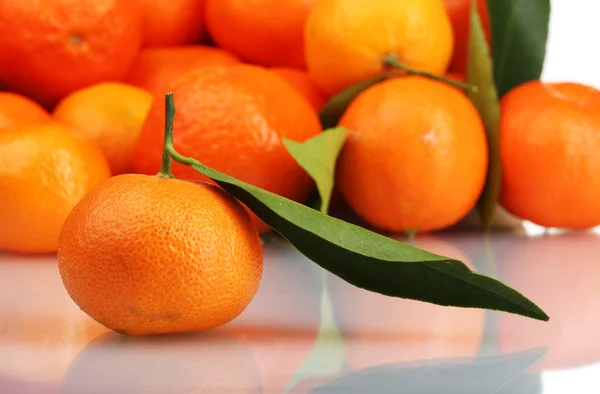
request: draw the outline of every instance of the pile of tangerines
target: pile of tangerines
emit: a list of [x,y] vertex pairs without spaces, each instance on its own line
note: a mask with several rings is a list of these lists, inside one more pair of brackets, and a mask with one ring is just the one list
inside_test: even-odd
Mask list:
[[[0,250],[22,253],[59,253],[64,283],[75,301],[100,321],[123,332],[142,333],[219,325],[240,313],[255,293],[263,267],[259,234],[270,229],[229,195],[212,184],[186,181],[210,181],[192,169],[174,162],[172,172],[179,180],[156,178],[161,166],[165,116],[164,94],[173,91],[177,107],[174,148],[217,170],[303,204],[308,201],[316,185],[283,146],[283,138],[302,142],[323,132],[318,113],[335,94],[384,71],[383,58],[391,53],[412,69],[464,81],[467,64],[470,0],[265,0],[97,1],[49,0],[35,2],[0,0]],[[441,79],[398,75],[363,91],[345,111],[339,123],[350,131],[336,166],[336,187],[345,202],[368,224],[383,231],[433,232],[455,225],[474,208],[484,188],[489,160],[483,121],[465,92]],[[502,97],[500,144],[503,177],[500,203],[515,216],[549,227],[588,228],[600,224],[600,92],[574,83],[551,84],[531,80]],[[153,289],[172,293],[183,309],[205,316],[210,309],[223,311],[199,323],[162,304],[163,313],[151,329],[138,323],[151,315],[137,308],[119,308],[106,312],[101,297],[141,298],[143,294],[115,277],[120,263],[127,261],[139,279],[156,278]],[[193,260],[195,267],[176,272],[182,283],[194,280],[212,263],[217,279],[203,278],[217,287],[196,292],[159,282],[167,260]],[[480,16],[489,42],[489,20],[484,1],[478,1]],[[204,303],[205,311],[195,301],[226,287],[229,292]]]

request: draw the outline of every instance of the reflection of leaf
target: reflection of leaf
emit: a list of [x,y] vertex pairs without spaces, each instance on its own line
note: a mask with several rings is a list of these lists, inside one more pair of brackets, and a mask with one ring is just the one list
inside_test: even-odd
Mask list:
[[328,283],[326,271],[319,269],[318,273],[321,279],[322,289],[320,304],[321,312],[320,310],[321,320],[318,335],[314,346],[297,371],[291,379],[284,393],[288,393],[291,389],[304,379],[330,377],[340,374],[343,370],[346,354],[345,344],[343,338],[340,333],[333,314],[333,308],[327,284]]
[[438,393],[451,394],[493,394],[511,382],[539,360],[546,352],[546,348],[538,348],[522,352],[492,357],[487,357],[456,359],[437,359],[418,362],[385,364],[352,372],[322,386],[312,391],[313,394],[340,393],[400,394],[404,393],[417,394],[421,393],[428,394]]
[[487,177],[484,189],[478,203],[478,210],[485,228],[489,228],[494,221],[501,181],[501,165],[499,151],[499,131],[500,109],[494,79],[492,62],[489,49],[477,10],[476,0],[472,1],[471,18],[467,79],[468,83],[477,86],[477,91],[468,91],[469,97],[477,109],[484,123],[487,138],[489,163]]
[[[355,286],[390,296],[412,299],[448,306],[470,307],[500,310],[542,320],[550,319],[539,307],[515,290],[492,278],[475,273],[460,261],[430,253],[319,212],[303,205],[232,177],[204,165],[195,159],[182,156],[174,149],[172,124],[174,115],[174,104],[172,93],[166,96],[167,118],[165,132],[164,156],[191,167],[214,181],[226,191],[243,203],[269,226],[280,234],[312,261]],[[163,167],[170,167],[170,162],[163,162]]]
[[542,73],[546,52],[550,14],[550,0],[496,0],[487,2],[491,21],[492,35],[492,42],[494,57],[495,78],[500,96],[515,87],[527,81],[539,79]]
[[385,80],[390,76],[396,74],[390,73],[382,74],[356,84],[344,90],[331,98],[321,110],[319,116],[323,129],[331,128],[337,126],[340,119],[347,108],[350,104],[361,92],[374,85]]
[[321,205],[321,212],[327,213],[334,185],[335,168],[338,156],[344,144],[347,134],[347,129],[338,126],[337,128],[326,130],[322,133],[302,143],[286,139],[283,141],[286,148],[298,163],[314,180],[320,195]]

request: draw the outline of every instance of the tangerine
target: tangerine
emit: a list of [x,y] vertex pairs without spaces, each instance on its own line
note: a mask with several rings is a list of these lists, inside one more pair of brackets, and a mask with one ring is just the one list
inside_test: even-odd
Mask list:
[[121,83],[112,82],[98,84],[73,92],[58,103],[53,112],[53,116],[55,120],[70,127],[73,134],[81,138],[95,142],[102,150],[108,160],[113,176],[133,171],[133,155],[141,129],[152,103],[153,97],[151,93],[136,87]]
[[306,20],[317,0],[256,0],[252,1],[242,0],[206,0],[206,23],[208,31],[215,42],[221,47],[239,56],[249,62],[265,66],[281,66],[299,68],[304,68],[306,63],[304,53],[304,28]]
[[0,250],[25,253],[52,253],[56,251],[60,229],[72,209],[86,193],[110,176],[110,170],[107,162],[100,149],[93,143],[80,140],[73,136],[67,128],[58,124],[49,123],[27,126],[0,133]]
[[262,275],[263,259],[260,237],[247,213],[235,199],[215,185],[136,174],[125,174],[113,177],[87,194],[69,215],[60,234],[58,256],[58,268],[67,291],[76,304],[85,312],[103,325],[120,333],[132,335],[144,335],[205,330],[225,324],[239,315],[251,301],[257,290]]
[[446,228],[456,223],[474,207],[483,188],[487,172],[487,144],[482,122],[475,107],[461,91],[442,82],[418,76],[390,78],[362,92],[351,104],[341,118],[340,125],[349,129],[349,134],[338,163],[337,180],[342,195],[360,217],[376,227],[388,231],[412,231],[425,232]]
[[48,107],[52,106],[61,98],[74,91],[98,82],[121,79],[131,65],[142,43],[142,21],[138,1],[106,0],[83,1],[77,0],[41,0],[37,1],[1,0],[0,8],[0,83],[9,89],[23,94]]
[[356,0],[352,1],[340,0],[319,0],[306,22],[305,35],[305,50],[307,66],[312,79],[325,94],[332,95],[356,83],[378,74],[385,70],[384,59],[386,55],[395,54],[404,65],[436,74],[443,74],[447,68],[453,52],[453,35],[449,18],[440,0]]
[[508,92],[501,100],[500,151],[502,167],[502,182],[500,200],[506,210],[519,217],[542,226],[581,229],[590,228],[600,224],[600,158],[597,153],[600,149],[600,91],[594,88],[574,83],[544,83],[540,81],[532,81],[521,85]]
[[[177,132],[174,137],[174,148],[183,155],[194,157],[206,165],[251,184],[296,201],[302,201],[309,196],[314,186],[312,179],[298,164],[283,145],[282,139],[286,138],[300,142],[319,134],[321,129],[318,117],[306,100],[282,79],[264,68],[250,65],[238,65],[227,67],[215,67],[199,69],[186,74],[174,82],[170,87],[177,104],[177,115],[173,125]],[[135,172],[146,174],[156,174],[160,169],[162,151],[165,107],[163,99],[156,99],[144,126],[136,151]],[[210,181],[190,167],[173,162],[173,174],[179,178]],[[268,226],[251,214],[260,231],[268,231]]]

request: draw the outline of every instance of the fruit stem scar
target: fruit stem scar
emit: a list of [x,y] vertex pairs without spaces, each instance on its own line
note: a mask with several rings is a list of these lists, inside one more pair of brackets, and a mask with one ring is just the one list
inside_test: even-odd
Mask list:
[[383,59],[383,63],[386,68],[392,67],[393,68],[399,69],[411,75],[417,75],[437,80],[451,85],[461,89],[466,90],[473,92],[477,92],[478,90],[477,86],[470,84],[466,83],[462,83],[445,77],[427,72],[414,69],[402,63],[396,54],[391,53],[386,55]]
[[162,164],[159,172],[156,176],[164,178],[175,178],[171,171],[172,163],[172,159],[168,151],[167,147],[173,145],[173,124],[176,111],[172,91],[165,96],[165,125],[164,142],[162,156]]

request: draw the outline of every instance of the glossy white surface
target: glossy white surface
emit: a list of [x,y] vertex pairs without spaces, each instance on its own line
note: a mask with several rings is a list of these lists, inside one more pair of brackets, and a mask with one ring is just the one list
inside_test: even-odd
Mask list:
[[55,256],[35,258],[0,254],[0,394],[118,393],[282,393],[292,384],[292,393],[484,393],[497,391],[503,394],[570,394],[599,392],[600,348],[597,319],[600,302],[600,236],[596,234],[573,234],[530,237],[523,235],[496,234],[487,240],[477,234],[450,234],[418,237],[415,245],[434,252],[462,259],[480,271],[500,278],[542,306],[553,318],[547,324],[516,316],[471,309],[446,308],[417,302],[389,298],[353,287],[328,274],[329,301],[321,313],[320,269],[278,238],[267,241],[265,271],[258,296],[241,316],[219,329],[199,334],[138,338],[126,337],[110,332],[90,319],[68,298],[58,275]]

